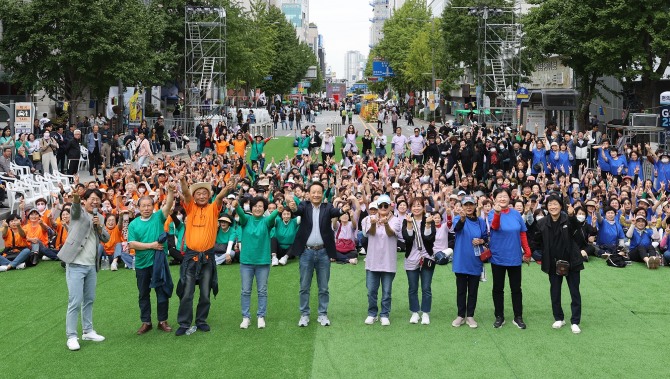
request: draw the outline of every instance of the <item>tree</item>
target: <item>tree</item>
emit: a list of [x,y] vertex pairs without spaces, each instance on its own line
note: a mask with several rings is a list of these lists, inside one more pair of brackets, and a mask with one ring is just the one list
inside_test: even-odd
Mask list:
[[533,0],[539,7],[532,8],[523,20],[525,53],[537,63],[551,56],[558,56],[564,65],[573,69],[579,94],[578,101],[578,125],[582,130],[588,121],[590,103],[598,94],[598,85],[602,83],[600,78],[607,75],[621,75],[621,63],[630,62],[631,56],[626,47],[636,43],[631,34],[624,33],[610,20],[602,22],[593,22],[601,19],[603,9],[610,6],[609,2],[603,2],[599,0]]
[[158,41],[166,27],[165,19],[156,4],[146,6],[142,0],[112,0],[102,1],[72,0],[64,3],[57,0],[36,0],[26,3],[9,0],[1,0],[0,12],[3,16],[4,33],[0,45],[0,62],[10,73],[10,80],[31,92],[42,88],[53,99],[73,102],[71,109],[75,109],[87,91],[99,97],[111,85],[120,79],[127,83],[150,82],[162,82],[170,76],[176,56],[175,46],[166,46],[156,51],[152,42]]

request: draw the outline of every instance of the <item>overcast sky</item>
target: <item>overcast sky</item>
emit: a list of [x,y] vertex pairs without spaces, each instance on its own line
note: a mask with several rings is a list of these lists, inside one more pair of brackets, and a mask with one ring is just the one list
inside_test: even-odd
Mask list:
[[367,57],[369,52],[370,19],[373,13],[368,0],[311,0],[309,20],[317,25],[319,33],[323,36],[323,41],[326,54],[326,62],[336,74],[338,78],[344,78],[344,61],[345,53],[350,50],[357,50]]

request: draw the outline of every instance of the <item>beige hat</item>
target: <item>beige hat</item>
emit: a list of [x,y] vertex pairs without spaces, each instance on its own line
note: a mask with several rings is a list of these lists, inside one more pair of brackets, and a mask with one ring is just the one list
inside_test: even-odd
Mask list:
[[200,183],[195,183],[190,186],[189,189],[190,193],[193,194],[197,190],[203,188],[207,189],[210,193],[211,195],[212,191],[211,183],[207,182],[198,182]]

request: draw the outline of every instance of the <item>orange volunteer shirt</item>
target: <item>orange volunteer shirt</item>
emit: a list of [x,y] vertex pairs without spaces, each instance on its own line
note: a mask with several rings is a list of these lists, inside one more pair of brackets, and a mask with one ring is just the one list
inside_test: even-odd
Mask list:
[[197,206],[193,198],[190,202],[185,205],[185,209],[187,213],[186,221],[186,227],[184,236],[186,245],[189,249],[200,252],[203,252],[214,247],[215,242],[218,229],[218,218],[221,208],[215,202],[211,203],[204,207]]

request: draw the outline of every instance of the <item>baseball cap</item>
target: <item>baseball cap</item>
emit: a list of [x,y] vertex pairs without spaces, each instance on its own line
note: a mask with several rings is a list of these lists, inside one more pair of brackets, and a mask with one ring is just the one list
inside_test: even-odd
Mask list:
[[371,209],[378,209],[378,205],[376,201],[374,201],[370,203],[368,208]]
[[464,205],[470,203],[472,204],[476,204],[474,197],[470,196],[464,196],[461,202]]
[[389,196],[384,194],[379,196],[376,202],[378,205],[383,203],[391,205],[391,200]]

